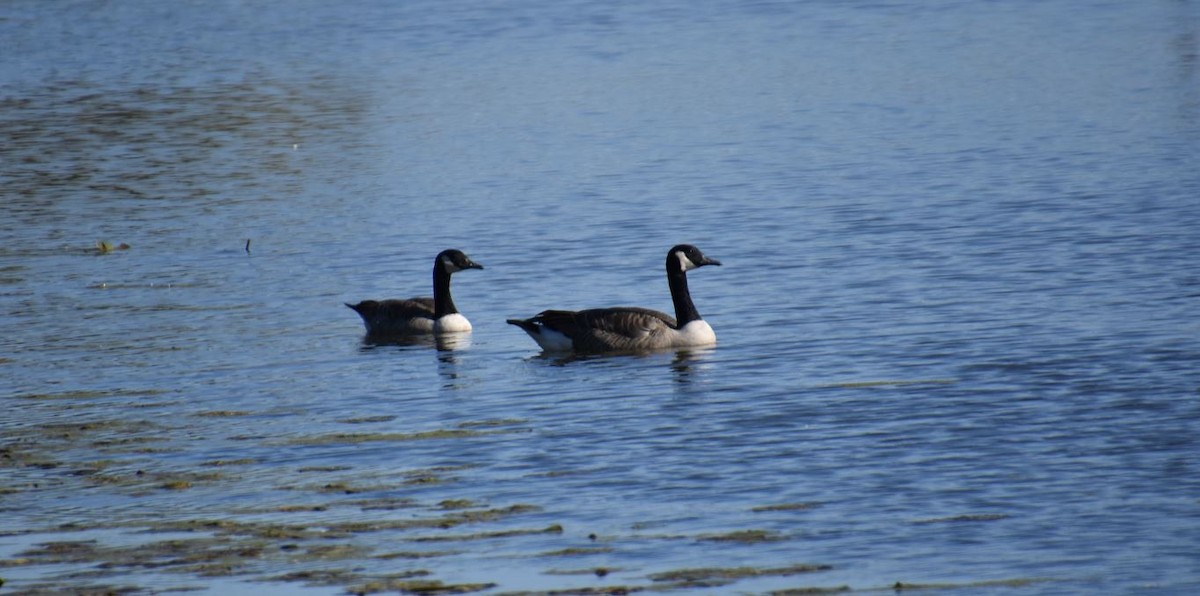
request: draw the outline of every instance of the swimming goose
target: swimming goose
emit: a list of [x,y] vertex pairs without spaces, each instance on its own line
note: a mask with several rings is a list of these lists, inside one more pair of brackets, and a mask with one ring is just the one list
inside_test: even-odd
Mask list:
[[440,334],[471,331],[472,327],[468,319],[458,312],[450,294],[450,279],[452,274],[465,269],[483,269],[483,266],[473,261],[464,253],[455,249],[448,249],[435,256],[433,271],[433,297],[416,297],[407,299],[365,300],[355,304],[345,304],[361,316],[366,327],[368,335]]
[[677,319],[658,311],[635,307],[619,307],[592,309],[579,311],[547,310],[529,319],[508,319],[508,323],[518,326],[527,333],[546,351],[605,352],[639,351],[712,345],[716,343],[716,336],[709,324],[702,319],[692,301],[687,285],[686,272],[705,265],[722,265],[719,261],[707,257],[692,245],[682,244],[671,248],[667,254],[665,268]]

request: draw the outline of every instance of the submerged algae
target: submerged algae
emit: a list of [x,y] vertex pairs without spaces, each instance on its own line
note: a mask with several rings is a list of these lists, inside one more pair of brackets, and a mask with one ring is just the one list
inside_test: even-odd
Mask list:
[[913,583],[897,582],[889,587],[898,593],[908,590],[921,591],[974,589],[996,587],[1006,587],[1013,588],[1030,586],[1035,584],[1054,581],[1048,578],[1014,578],[1010,579],[987,580],[975,582],[953,583]]
[[742,530],[721,534],[707,534],[699,537],[700,540],[718,542],[755,543],[783,541],[787,539],[785,536],[764,530]]
[[787,567],[771,568],[738,567],[734,568],[705,568],[683,569],[653,574],[648,577],[655,582],[670,582],[686,585],[709,585],[715,581],[718,586],[731,581],[746,578],[768,576],[787,576],[831,570],[833,566],[821,564],[796,564]]

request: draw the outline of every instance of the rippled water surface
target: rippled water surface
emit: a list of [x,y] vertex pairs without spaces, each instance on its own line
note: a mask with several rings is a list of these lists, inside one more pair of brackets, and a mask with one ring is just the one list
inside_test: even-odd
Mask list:
[[[891,589],[897,582],[977,593],[1196,593],[1200,582],[1200,5],[1187,0],[1025,2],[286,2],[16,2],[0,4],[0,409],[0,576],[9,590],[207,590],[217,593],[658,591],[688,593],[765,593],[808,588]],[[694,300],[721,340],[711,351],[573,359],[550,357],[503,319],[557,309],[628,304],[671,310],[662,264],[668,246],[689,241],[725,264],[691,273]],[[454,297],[476,329],[457,345],[372,345],[344,301],[428,294],[432,255],[456,246],[487,267],[455,276]]]

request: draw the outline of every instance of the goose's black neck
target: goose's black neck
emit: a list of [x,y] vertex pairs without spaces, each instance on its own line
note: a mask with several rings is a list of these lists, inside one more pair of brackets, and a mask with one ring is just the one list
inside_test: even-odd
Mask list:
[[686,274],[683,270],[679,261],[672,256],[667,259],[667,272],[668,284],[674,305],[678,327],[681,328],[694,320],[702,320],[692,300],[688,286]]
[[433,273],[434,318],[440,318],[446,315],[458,312],[450,293],[450,285],[451,273],[446,270],[442,263],[439,261],[434,264]]

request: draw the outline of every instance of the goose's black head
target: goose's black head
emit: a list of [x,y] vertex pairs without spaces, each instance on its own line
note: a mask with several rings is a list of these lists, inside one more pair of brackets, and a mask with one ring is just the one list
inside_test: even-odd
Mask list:
[[454,273],[466,269],[483,269],[483,266],[471,260],[466,254],[459,250],[455,249],[448,249],[439,253],[435,259],[435,266],[447,273]]
[[699,267],[707,265],[721,265],[720,261],[705,256],[697,247],[687,244],[681,244],[673,247],[669,250],[667,257],[668,269],[672,271],[686,272]]
[[372,317],[379,310],[379,302],[375,300],[365,300],[355,304],[345,303],[346,306],[354,310],[361,315],[364,319]]

